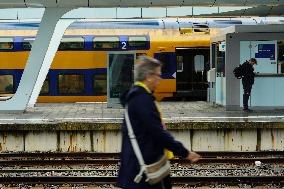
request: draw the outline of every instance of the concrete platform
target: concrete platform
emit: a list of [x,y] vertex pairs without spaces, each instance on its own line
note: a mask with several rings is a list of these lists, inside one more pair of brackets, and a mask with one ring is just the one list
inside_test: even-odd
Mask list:
[[[0,113],[0,125],[11,124],[55,124],[67,122],[78,123],[121,123],[123,116],[124,109],[119,109],[107,108],[107,103],[41,103],[23,113]],[[202,101],[198,101],[196,102],[160,102],[160,107],[162,111],[164,119],[166,123],[202,122],[277,122],[284,122],[284,110],[255,110],[249,113],[241,111],[226,111],[224,107],[220,106],[213,106],[212,104]]]
[[[24,113],[0,113],[0,152],[15,151],[50,151],[73,152],[81,151],[104,152],[119,152],[121,143],[121,134],[120,130],[123,114],[123,109],[110,109],[106,108],[106,103],[58,103],[54,104],[40,104]],[[252,113],[244,113],[241,111],[225,111],[224,107],[214,106],[206,102],[162,102],[161,107],[168,130],[189,149],[197,151],[252,151],[275,150],[284,150],[284,110],[264,111],[257,110]]]

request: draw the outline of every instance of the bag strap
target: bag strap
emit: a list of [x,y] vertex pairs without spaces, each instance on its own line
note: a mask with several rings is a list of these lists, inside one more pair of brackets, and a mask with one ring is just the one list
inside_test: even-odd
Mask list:
[[140,166],[140,170],[138,174],[136,176],[134,180],[134,182],[139,183],[141,181],[143,174],[146,170],[145,168],[145,164],[144,160],[142,156],[142,154],[137,141],[129,118],[128,110],[128,106],[126,104],[125,111],[125,117],[128,133],[133,149],[136,156],[138,160]]

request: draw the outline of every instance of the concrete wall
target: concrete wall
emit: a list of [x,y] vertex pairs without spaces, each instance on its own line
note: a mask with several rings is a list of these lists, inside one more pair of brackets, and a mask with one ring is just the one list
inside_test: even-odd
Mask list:
[[[101,130],[96,131],[50,131],[46,132],[42,131],[12,131],[0,131],[0,152],[14,151],[25,151],[29,152],[36,151],[48,151],[71,152],[80,152],[84,151],[101,152],[120,152],[121,144],[121,134],[119,130]],[[284,150],[284,128],[273,128],[269,129],[264,127],[262,128],[243,128],[237,129],[231,128],[215,129],[173,129],[169,131],[189,149],[197,151],[245,151],[268,150]]]

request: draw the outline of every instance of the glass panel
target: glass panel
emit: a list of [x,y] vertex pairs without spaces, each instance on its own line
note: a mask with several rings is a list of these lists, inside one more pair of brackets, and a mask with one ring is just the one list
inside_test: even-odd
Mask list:
[[212,51],[211,57],[212,61],[212,63],[211,68],[208,69],[215,68],[216,60],[216,56],[217,52],[215,51],[217,50],[216,47],[217,46],[216,43],[212,43],[211,47]]
[[0,94],[10,94],[14,93],[13,79],[13,75],[0,75]]
[[195,72],[203,72],[204,70],[204,56],[202,55],[196,55],[194,58],[194,62]]
[[211,7],[194,6],[192,11],[193,15],[209,14],[218,13],[218,8],[217,6]]
[[128,53],[126,54],[109,54],[109,76],[108,74],[109,82],[109,97],[112,98],[119,98],[120,95],[131,87],[133,83],[133,69],[135,58],[135,54]]
[[71,93],[69,94],[82,93],[84,90],[84,75],[72,74],[60,74],[58,80],[59,93]]
[[143,18],[149,17],[153,18],[158,17],[164,17],[168,16],[166,14],[166,9],[164,8],[148,7],[146,8],[142,8]]
[[183,72],[183,56],[177,55],[177,72]]
[[106,94],[107,92],[107,74],[105,73],[101,73],[99,74],[95,74],[94,77],[94,81],[93,85],[94,89],[94,93]]
[[185,16],[192,15],[192,7],[191,7],[185,6],[187,7],[173,7],[167,8],[167,16],[171,17],[172,15],[173,17],[180,16]]
[[119,37],[114,37],[114,36],[112,37],[95,37],[93,41],[93,47],[97,49],[112,49],[119,48]]
[[216,70],[217,76],[221,77],[219,76],[225,76],[225,51],[221,51],[217,50],[219,49],[219,43],[216,48],[217,54],[217,66],[216,64],[217,72]]
[[275,40],[268,41],[264,40],[260,40],[258,41],[240,41],[240,59],[239,57],[240,64],[242,64],[246,61],[247,61],[251,58],[256,58],[258,62],[258,65],[254,67],[254,72],[257,73],[274,74],[278,73],[277,68],[278,70],[277,59],[277,53],[276,55],[277,49],[277,41]]
[[25,38],[22,43],[22,46],[23,50],[31,50],[32,44],[34,42],[34,38]]
[[146,48],[147,46],[147,40],[145,36],[130,36],[128,40],[129,46],[129,47],[142,48]]
[[58,49],[61,50],[79,50],[84,48],[84,38],[82,37],[64,37],[66,38],[62,38],[61,42]]
[[44,94],[49,93],[49,78],[48,76],[45,80],[41,89],[41,92],[39,93]]
[[0,38],[0,49],[5,49],[3,50],[8,49],[13,49],[14,45],[13,40],[13,38]]

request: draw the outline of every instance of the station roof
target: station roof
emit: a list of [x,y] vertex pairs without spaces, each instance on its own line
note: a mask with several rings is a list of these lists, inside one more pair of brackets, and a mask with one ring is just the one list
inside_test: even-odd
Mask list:
[[270,24],[266,25],[236,25],[232,26],[222,29],[215,35],[211,36],[211,42],[215,42],[224,40],[226,35],[230,33],[284,33],[284,25],[282,24]]
[[262,6],[260,5],[273,6],[284,5],[284,1],[282,0],[234,0],[235,1],[229,0],[185,0],[187,1],[181,0],[146,0],[142,1],[126,0],[106,0],[108,1],[102,0],[43,0],[1,0],[0,4],[0,8],[4,8],[39,7],[53,7],[60,8],[60,7],[64,8],[91,7],[152,7],[175,6],[233,6]]

